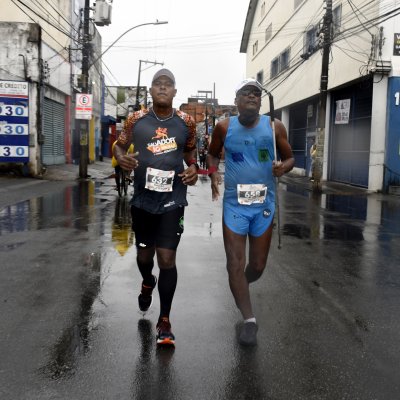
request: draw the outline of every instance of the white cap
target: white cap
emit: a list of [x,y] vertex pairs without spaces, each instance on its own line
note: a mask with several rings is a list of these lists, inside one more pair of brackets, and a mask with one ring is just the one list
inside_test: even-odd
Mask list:
[[168,78],[175,84],[175,78],[172,72],[169,70],[165,68],[163,68],[156,72],[154,76],[153,77],[152,82],[153,82],[161,76],[165,76]]
[[256,87],[260,90],[262,91],[263,89],[262,85],[256,79],[250,78],[246,78],[248,79],[243,80],[237,87],[235,91],[236,95],[239,90],[246,86],[252,86]]

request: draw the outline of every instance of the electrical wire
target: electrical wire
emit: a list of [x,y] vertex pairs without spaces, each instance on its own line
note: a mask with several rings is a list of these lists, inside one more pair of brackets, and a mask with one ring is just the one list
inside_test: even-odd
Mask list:
[[20,0],[11,0],[14,5],[21,10],[24,14],[28,16],[28,18],[32,20],[32,21],[42,27],[40,28],[45,32],[59,45],[63,48],[65,48],[62,44],[57,41],[48,31],[39,24],[23,9],[15,2]]
[[[21,4],[30,11],[42,20],[57,30],[62,33],[66,36],[72,38],[70,35],[70,33],[62,29],[49,21],[43,16],[34,10],[26,4],[21,0],[16,0],[17,2]],[[12,0],[14,2],[15,4],[14,0]]]

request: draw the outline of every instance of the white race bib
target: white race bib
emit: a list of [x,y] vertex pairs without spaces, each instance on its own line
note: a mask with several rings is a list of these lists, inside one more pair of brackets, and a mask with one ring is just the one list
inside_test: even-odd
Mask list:
[[172,192],[173,179],[176,171],[165,171],[152,168],[148,167],[146,171],[146,183],[145,188],[149,190],[160,192]]
[[244,205],[259,204],[265,202],[267,191],[267,186],[263,184],[238,184],[237,187],[238,203]]

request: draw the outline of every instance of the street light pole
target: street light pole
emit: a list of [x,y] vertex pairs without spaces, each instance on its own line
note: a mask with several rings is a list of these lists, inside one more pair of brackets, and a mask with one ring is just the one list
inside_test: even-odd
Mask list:
[[152,22],[140,24],[133,27],[132,27],[123,33],[110,45],[89,65],[91,66],[97,62],[107,51],[111,48],[124,36],[131,31],[139,27],[147,25],[155,25],[168,24],[168,21],[155,21],[157,22]]
[[149,63],[155,65],[164,65],[164,63],[155,62],[151,61],[143,60],[139,60],[138,80],[137,84],[136,93],[135,111],[138,111],[140,107],[139,101],[140,87],[141,68],[142,63]]

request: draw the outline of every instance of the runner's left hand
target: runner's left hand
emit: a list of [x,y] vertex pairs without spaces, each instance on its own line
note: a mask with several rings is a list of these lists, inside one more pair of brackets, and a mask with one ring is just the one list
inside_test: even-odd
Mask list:
[[276,177],[280,177],[286,172],[284,163],[281,161],[273,161],[272,170],[273,175]]
[[197,169],[195,165],[194,164],[184,170],[181,174],[178,174],[178,176],[182,177],[182,182],[186,185],[194,185],[197,181],[198,180]]

